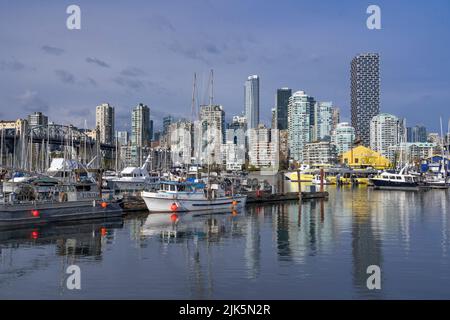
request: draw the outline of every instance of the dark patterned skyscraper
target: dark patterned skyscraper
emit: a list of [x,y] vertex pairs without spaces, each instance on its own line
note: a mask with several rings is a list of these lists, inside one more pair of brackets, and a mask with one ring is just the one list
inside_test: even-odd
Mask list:
[[380,84],[379,61],[379,54],[375,53],[369,53],[356,56],[351,63],[351,122],[356,132],[356,138],[360,140],[364,146],[370,146],[370,122],[373,117],[379,114],[380,106]]

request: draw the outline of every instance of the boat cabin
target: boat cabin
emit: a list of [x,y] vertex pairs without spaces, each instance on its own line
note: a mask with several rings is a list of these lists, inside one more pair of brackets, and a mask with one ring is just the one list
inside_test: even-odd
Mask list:
[[408,182],[418,182],[418,178],[412,175],[398,174],[393,173],[383,172],[380,176],[381,179],[388,181]]
[[175,181],[164,181],[160,183],[159,193],[160,192],[171,192],[175,193],[182,192],[186,192],[188,193],[195,192],[198,190],[203,190],[206,186],[202,183],[179,182]]

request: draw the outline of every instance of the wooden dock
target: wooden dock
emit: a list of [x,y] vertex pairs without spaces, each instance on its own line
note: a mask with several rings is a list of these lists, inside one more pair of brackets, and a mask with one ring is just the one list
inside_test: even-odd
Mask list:
[[144,201],[141,196],[133,195],[124,195],[122,202],[122,207],[124,212],[146,211],[147,211],[147,208]]
[[[294,201],[299,201],[299,196],[298,192],[280,193],[273,194],[269,193],[265,193],[263,192],[258,195],[255,191],[247,194],[247,204],[258,203],[269,203],[273,202]],[[301,197],[302,201],[307,200],[323,199],[328,200],[328,192],[324,192],[302,192]]]

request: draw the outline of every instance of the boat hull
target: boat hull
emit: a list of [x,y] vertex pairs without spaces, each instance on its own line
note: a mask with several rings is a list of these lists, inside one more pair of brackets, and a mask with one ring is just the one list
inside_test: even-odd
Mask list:
[[[99,219],[122,216],[123,212],[119,202],[94,201],[90,200],[88,201],[60,202],[50,203],[3,205],[0,206],[0,228],[5,227],[29,225],[36,225],[54,222],[71,221],[80,220]],[[103,202],[107,204],[104,208],[102,205]]]
[[384,190],[394,190],[413,191],[417,191],[421,190],[421,188],[418,184],[413,182],[395,181],[388,181],[380,179],[373,179],[369,180],[371,181],[375,189]]
[[[233,197],[221,197],[210,200],[199,198],[190,199],[176,194],[163,194],[155,192],[144,192],[141,194],[147,207],[150,212],[171,212],[175,211],[180,212],[203,211],[214,211],[223,210],[240,209],[245,207],[247,196],[243,195],[237,195]],[[172,210],[172,205],[176,203],[176,210]]]

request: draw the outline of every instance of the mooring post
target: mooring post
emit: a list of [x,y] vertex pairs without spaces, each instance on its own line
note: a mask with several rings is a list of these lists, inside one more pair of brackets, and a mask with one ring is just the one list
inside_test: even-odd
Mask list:
[[300,170],[297,170],[297,178],[298,192],[299,200],[301,203],[302,199],[301,182],[300,174]]
[[322,167],[320,170],[320,192],[324,192],[324,170]]

